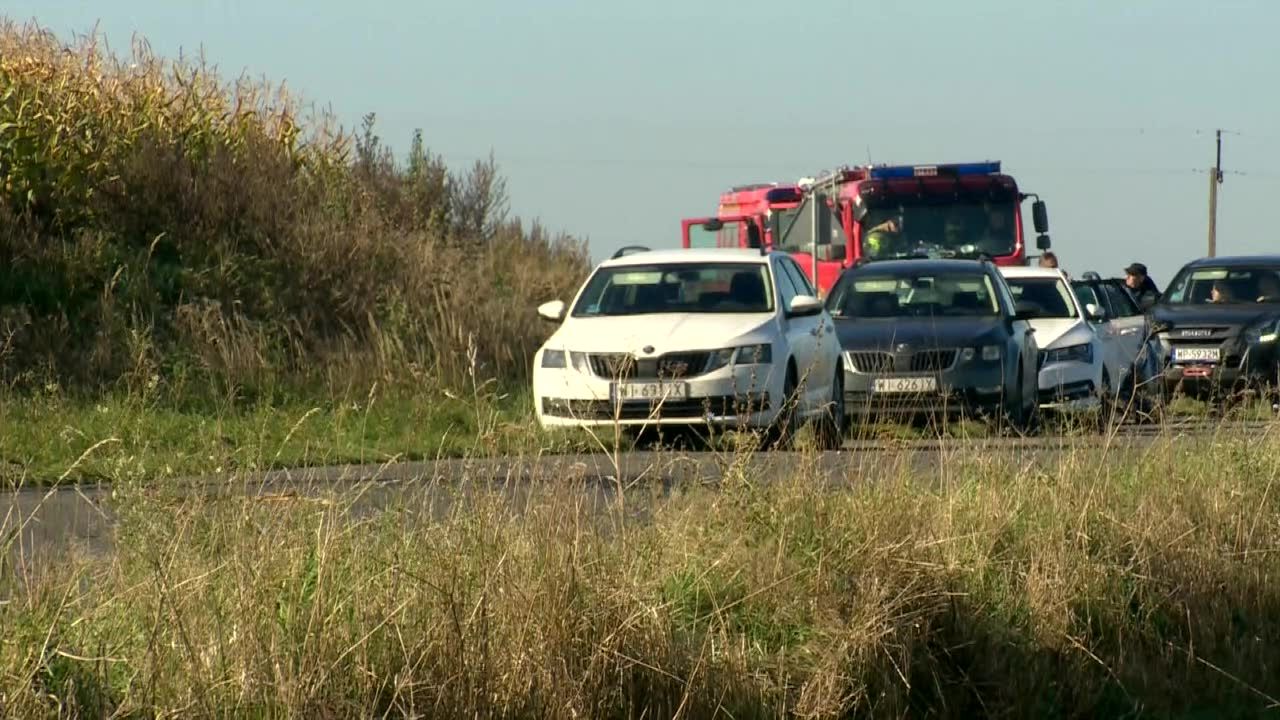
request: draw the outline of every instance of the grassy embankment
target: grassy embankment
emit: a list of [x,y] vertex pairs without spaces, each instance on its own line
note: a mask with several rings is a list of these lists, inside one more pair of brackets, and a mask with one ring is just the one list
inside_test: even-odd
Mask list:
[[829,486],[804,454],[784,476],[760,477],[750,454],[736,456],[719,487],[691,485],[666,496],[645,485],[594,511],[578,486],[559,477],[536,480],[519,499],[464,480],[468,500],[433,513],[429,488],[411,488],[375,516],[347,512],[367,489],[297,498],[250,499],[239,493],[198,497],[124,479],[115,484],[112,506],[120,517],[114,551],[105,556],[74,552],[28,566],[16,556],[0,578],[0,703],[5,717],[75,716],[400,717],[769,717],[1264,717],[1280,712],[1280,503],[1277,440],[1224,433],[1211,441],[1160,443],[1137,457],[1087,441],[1043,462],[958,448],[943,466],[929,471],[886,454],[860,464],[850,485]]
[[201,64],[163,62],[140,46],[127,58],[106,53],[89,38],[68,47],[37,29],[7,24],[0,18],[0,425],[0,464],[6,474],[41,480],[106,439],[76,472],[89,479],[122,462],[157,470],[208,470],[237,464],[237,456],[297,463],[307,458],[340,461],[480,452],[528,442],[529,403],[522,401],[531,354],[549,329],[533,313],[537,303],[569,294],[587,270],[585,245],[508,216],[504,180],[491,160],[454,172],[416,137],[406,158],[396,160],[374,133],[371,116],[359,132],[344,132],[278,87],[244,79],[229,83]]

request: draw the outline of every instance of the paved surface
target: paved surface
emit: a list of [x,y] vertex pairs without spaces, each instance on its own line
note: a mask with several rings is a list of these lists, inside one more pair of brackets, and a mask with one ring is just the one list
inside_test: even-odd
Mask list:
[[[738,456],[728,453],[670,451],[415,462],[389,465],[337,466],[293,469],[226,477],[193,478],[159,483],[155,491],[182,496],[251,496],[265,501],[345,493],[353,513],[373,512],[407,496],[426,504],[437,517],[475,491],[498,488],[517,503],[539,489],[554,488],[580,493],[594,507],[605,508],[620,491],[662,495],[692,483],[714,484],[734,475],[762,483],[800,471],[828,484],[853,484],[906,475],[924,482],[945,481],[957,462],[1007,462],[1019,467],[1040,466],[1055,472],[1066,462],[1094,464],[1099,453],[1126,454],[1155,452],[1170,442],[1182,446],[1213,442],[1224,432],[1262,436],[1280,431],[1280,424],[1230,422],[1184,421],[1157,427],[1123,427],[1111,435],[1042,436],[1019,438],[850,441],[842,451],[813,454],[782,452]],[[110,551],[114,521],[110,486],[28,488],[0,495],[0,542],[8,549],[0,558],[21,563],[53,558],[74,548],[95,554]]]

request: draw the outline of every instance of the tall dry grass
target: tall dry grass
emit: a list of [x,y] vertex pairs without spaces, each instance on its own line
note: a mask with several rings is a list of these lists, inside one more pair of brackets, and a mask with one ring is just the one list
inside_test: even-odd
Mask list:
[[129,391],[156,384],[176,395],[212,384],[224,391],[261,395],[288,384],[457,383],[469,373],[520,381],[543,331],[532,309],[540,301],[567,293],[580,281],[588,262],[584,244],[509,217],[504,182],[492,159],[457,173],[415,139],[406,158],[397,160],[374,132],[372,115],[358,132],[343,131],[325,114],[312,112],[283,87],[241,78],[227,81],[200,60],[165,61],[139,42],[124,56],[107,51],[95,35],[66,44],[42,28],[0,21],[0,268],[0,378],[11,385],[60,385],[95,390],[124,384]]
[[0,576],[0,700],[5,717],[74,716],[373,717],[1261,717],[1276,713],[1280,689],[1280,505],[1276,442],[1225,432],[1206,442],[1164,439],[1147,450],[1110,449],[1101,464],[1096,444],[1081,442],[1051,454],[1021,456],[954,447],[940,466],[922,465],[908,453],[855,457],[834,486],[814,456],[727,456],[725,476],[715,484],[637,485],[621,496],[613,485],[548,476],[495,488],[483,474],[445,485],[370,486],[255,497],[251,481],[207,495],[121,482],[109,507],[120,518],[113,551],[105,555],[66,554],[32,564],[11,553],[12,572]]

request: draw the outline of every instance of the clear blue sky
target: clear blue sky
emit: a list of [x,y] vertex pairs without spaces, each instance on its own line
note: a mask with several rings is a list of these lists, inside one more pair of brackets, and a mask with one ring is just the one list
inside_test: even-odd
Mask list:
[[1205,251],[1208,175],[1213,156],[1211,128],[1226,127],[1224,166],[1230,173],[1220,191],[1219,246],[1221,253],[1280,251],[1271,211],[1280,192],[1280,52],[1276,48],[1280,1],[1076,0],[936,0],[907,2],[654,0],[627,4],[595,0],[306,0],[7,0],[2,11],[17,20],[34,19],[65,36],[97,25],[117,49],[137,31],[162,54],[201,50],[229,76],[244,73],[283,81],[354,126],[365,112],[377,112],[383,137],[400,149],[420,127],[429,146],[457,167],[495,151],[518,214],[588,238],[597,258],[624,244],[676,245],[681,217],[711,214],[719,193],[733,183],[793,179],[847,162],[928,162],[1001,159],[1026,191],[1038,192],[1048,203],[1054,245],[1068,270],[1118,273],[1130,260],[1145,260],[1162,286],[1180,263]]

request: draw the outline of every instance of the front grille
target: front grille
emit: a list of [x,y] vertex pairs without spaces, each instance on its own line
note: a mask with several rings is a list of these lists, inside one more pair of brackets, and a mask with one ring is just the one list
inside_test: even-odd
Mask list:
[[542,398],[542,405],[544,415],[594,421],[623,420],[702,419],[709,415],[713,417],[728,417],[767,411],[769,407],[769,397],[766,392],[748,395],[732,396],[717,396],[676,400],[669,399],[660,403],[642,401],[615,403],[608,399],[590,400],[568,400],[553,398]]
[[1065,383],[1051,388],[1040,389],[1038,394],[1040,403],[1066,402],[1091,397],[1095,391],[1095,387],[1091,379],[1069,383]]
[[657,358],[637,359],[627,353],[593,353],[588,355],[588,363],[593,374],[599,377],[611,379],[666,379],[692,377],[702,374],[706,371],[712,353],[705,351],[670,353]]
[[918,373],[941,372],[949,369],[955,364],[958,354],[957,349],[935,349],[896,354],[882,351],[853,351],[846,353],[846,358],[856,372],[873,374],[893,372],[907,372]]
[[847,353],[847,357],[855,371],[863,373],[879,373],[892,372],[894,365],[894,359],[892,355],[885,352],[856,351]]
[[957,354],[957,350],[951,349],[949,350],[932,350],[917,352],[912,355],[910,367],[912,372],[936,372],[948,369],[954,364]]

